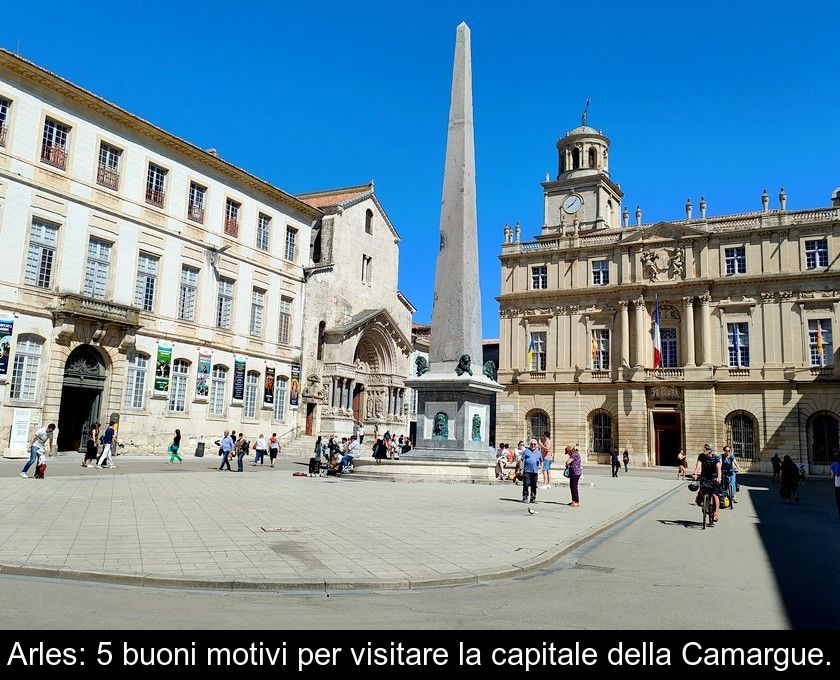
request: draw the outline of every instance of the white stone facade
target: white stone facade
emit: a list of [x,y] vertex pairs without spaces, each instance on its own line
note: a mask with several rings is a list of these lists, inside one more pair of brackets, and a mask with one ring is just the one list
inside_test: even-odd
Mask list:
[[306,298],[304,339],[304,364],[307,376],[299,414],[301,430],[309,434],[352,436],[354,423],[363,421],[368,438],[375,433],[407,434],[409,426],[404,380],[408,377],[412,306],[398,290],[399,236],[376,197],[372,184],[303,194],[298,197],[325,212],[325,216],[314,226],[310,263],[306,270]]
[[[0,236],[6,265],[0,269],[0,320],[14,321],[7,375],[0,377],[0,450],[8,449],[13,409],[30,409],[30,429],[48,422],[58,423],[61,449],[83,446],[86,423],[119,414],[119,438],[126,443],[125,453],[164,449],[176,428],[181,430],[184,445],[193,438],[210,442],[229,426],[252,437],[262,432],[288,438],[295,433],[295,415],[290,406],[292,366],[301,364],[303,319],[304,267],[307,263],[312,224],[322,212],[208,153],[163,131],[4,50],[0,54],[0,110],[4,110],[0,154]],[[155,395],[156,352],[159,344],[172,345],[168,391]],[[196,387],[200,351],[209,352],[211,371],[220,368],[206,395]],[[233,399],[235,356],[245,361],[244,399]],[[285,400],[282,407],[262,403],[268,368],[275,373],[273,396]],[[153,184],[150,163],[165,171],[160,185]],[[137,369],[136,357],[146,360],[145,368]],[[77,401],[94,400],[80,411]]]
[[[497,401],[497,440],[514,442],[546,428],[558,446],[577,443],[591,462],[607,462],[610,447],[629,450],[632,465],[672,465],[681,447],[693,462],[705,442],[733,446],[743,466],[767,470],[774,451],[821,472],[838,448],[840,389],[836,335],[840,318],[840,189],[832,194],[829,207],[789,211],[784,191],[779,192],[779,209],[770,210],[766,192],[759,211],[727,216],[708,216],[705,198],[698,201],[699,217],[687,201],[685,220],[630,226],[626,209],[619,227],[617,203],[608,216],[592,208],[619,197],[603,169],[561,166],[557,179],[543,184],[547,219],[535,241],[522,242],[507,226],[501,256],[500,382],[507,388]],[[592,156],[598,163],[609,144],[605,136],[578,129],[557,143],[565,164],[569,145],[584,139],[595,142]],[[659,302],[661,363],[654,367],[654,313]],[[584,144],[577,161],[586,164],[590,152]],[[586,188],[578,179],[586,174]]]

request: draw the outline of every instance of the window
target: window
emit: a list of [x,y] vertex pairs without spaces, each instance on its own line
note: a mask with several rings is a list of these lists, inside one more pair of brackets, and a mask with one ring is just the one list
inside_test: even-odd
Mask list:
[[26,264],[25,280],[27,284],[50,289],[52,282],[52,271],[57,243],[58,227],[33,218]]
[[288,345],[291,335],[291,331],[292,299],[285,297],[281,297],[279,313],[279,321],[278,342]]
[[806,259],[806,265],[809,270],[817,267],[828,267],[828,247],[826,238],[818,240],[805,241]]
[[325,321],[321,321],[318,326],[317,345],[317,360],[323,360],[324,347],[325,341],[325,328],[326,324]]
[[598,260],[592,262],[592,269],[593,285],[605,285],[609,284],[609,264],[608,260]]
[[252,336],[261,337],[262,333],[264,302],[264,291],[255,288],[252,292],[251,317],[250,324],[250,333]]
[[153,163],[149,163],[146,188],[146,202],[157,207],[163,207],[165,200],[165,182],[167,171]]
[[233,293],[234,281],[224,278],[220,278],[218,283],[217,310],[217,315],[216,324],[218,328],[230,329],[231,325]]
[[809,462],[815,465],[829,465],[833,457],[840,449],[840,441],[838,429],[838,421],[834,413],[822,412],[814,415],[809,421],[810,441]]
[[176,359],[173,364],[171,374],[171,380],[169,406],[169,411],[182,413],[186,412],[187,394],[187,385],[189,373],[189,362],[182,359]]
[[371,209],[366,210],[365,223],[365,230],[367,234],[373,234],[373,213]]
[[17,341],[12,372],[10,395],[11,399],[34,402],[36,400],[38,375],[43,345],[43,341],[35,336],[27,335],[20,335]]
[[219,365],[213,367],[211,378],[209,406],[208,411],[210,415],[215,415],[217,416],[224,415],[225,409],[225,403],[226,379],[228,369]]
[[529,350],[529,370],[542,372],[546,370],[546,332],[532,332]]
[[737,459],[750,461],[754,459],[756,447],[755,444],[756,437],[754,419],[747,412],[738,412],[729,417],[730,445]]
[[148,360],[148,355],[135,352],[129,355],[128,362],[125,403],[125,407],[129,408],[140,409],[144,408],[145,398],[145,390]]
[[285,247],[285,259],[291,262],[295,262],[296,250],[296,242],[297,230],[287,225]]
[[121,150],[109,144],[102,142],[100,146],[97,176],[97,183],[110,189],[115,190],[119,188]]
[[225,234],[236,237],[238,234],[238,217],[241,204],[234,201],[228,198],[226,201],[224,231]]
[[204,219],[204,207],[206,188],[192,181],[190,184],[188,200],[188,219],[192,220],[199,223],[203,223]]
[[67,156],[67,144],[70,127],[57,123],[57,122],[47,118],[44,127],[41,157],[42,162],[53,166],[63,170],[66,168]]
[[197,291],[198,276],[199,272],[197,269],[187,266],[182,266],[179,298],[178,315],[179,319],[194,321]]
[[271,217],[261,213],[258,215],[257,234],[256,247],[261,250],[265,251],[269,251],[269,240]]
[[107,295],[108,273],[112,244],[103,240],[95,238],[90,238],[88,248],[87,261],[83,294],[89,297],[100,299],[105,299]]
[[536,290],[543,289],[547,289],[547,266],[534,266],[531,271],[532,279],[532,289]]
[[811,366],[816,367],[833,366],[833,345],[830,319],[817,319],[808,321],[809,345]]
[[592,331],[592,370],[608,370],[610,365],[609,360],[610,339],[608,329],[598,329]]
[[595,147],[590,147],[588,151],[588,159],[590,168],[597,168],[597,153]]
[[580,149],[574,148],[572,151],[572,169],[580,169]]
[[528,422],[530,429],[530,437],[538,440],[549,431],[549,424],[548,415],[543,411],[534,411],[528,415]]
[[243,417],[251,419],[256,418],[257,410],[257,397],[260,373],[252,371],[247,373],[246,380],[243,407]]
[[727,275],[746,274],[746,254],[745,247],[734,247],[732,248],[725,248],[725,269]]
[[362,282],[369,284],[371,283],[371,269],[372,257],[362,254]]
[[287,388],[288,378],[280,376],[275,382],[274,403],[274,412],[273,416],[275,420],[282,421],[285,419],[287,394]]
[[7,99],[0,97],[0,146],[5,146],[8,126],[8,112],[11,105],[11,101]]
[[156,280],[158,258],[147,254],[141,253],[138,258],[138,267],[135,292],[135,305],[144,311],[152,311],[154,307]]
[[749,334],[748,323],[727,323],[728,339],[729,365],[731,367],[744,368],[749,367]]
[[661,367],[666,368],[674,368],[678,366],[678,353],[677,332],[677,328],[660,328],[661,354]]
[[593,415],[592,420],[592,430],[593,436],[592,451],[596,453],[610,453],[612,446],[612,419],[609,413],[600,412]]

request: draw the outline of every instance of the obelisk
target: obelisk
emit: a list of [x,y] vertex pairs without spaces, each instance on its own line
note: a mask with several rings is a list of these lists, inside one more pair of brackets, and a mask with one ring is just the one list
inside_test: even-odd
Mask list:
[[495,457],[489,445],[490,412],[495,402],[494,395],[503,389],[494,379],[483,374],[482,347],[481,298],[479,286],[470,35],[468,25],[462,23],[457,27],[440,221],[440,239],[437,260],[428,371],[407,381],[406,385],[417,391],[417,432],[415,448],[403,456],[410,459],[456,462],[490,462]]

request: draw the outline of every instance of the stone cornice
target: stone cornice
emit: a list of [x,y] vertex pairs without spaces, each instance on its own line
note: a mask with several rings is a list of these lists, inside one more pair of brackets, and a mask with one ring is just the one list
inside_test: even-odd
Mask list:
[[28,82],[44,88],[50,92],[56,93],[81,106],[156,143],[205,166],[311,219],[319,218],[324,213],[312,206],[238,167],[211,154],[197,146],[173,135],[78,86],[6,50],[0,49],[0,69],[14,74]]

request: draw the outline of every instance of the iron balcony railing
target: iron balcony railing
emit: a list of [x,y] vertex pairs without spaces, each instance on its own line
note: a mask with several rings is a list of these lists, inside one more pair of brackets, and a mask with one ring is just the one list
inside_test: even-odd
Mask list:
[[146,202],[152,205],[159,207],[163,207],[165,198],[165,192],[162,190],[158,190],[151,187],[147,187],[146,192]]
[[188,218],[199,223],[203,223],[204,219],[204,208],[200,205],[194,203],[190,203],[188,207]]
[[41,160],[43,162],[63,170],[66,168],[67,156],[67,151],[63,147],[45,145],[42,147]]
[[119,172],[102,165],[98,166],[97,179],[97,183],[105,187],[113,190],[117,190],[119,186]]
[[227,234],[235,237],[238,236],[238,220],[235,218],[225,217],[224,231],[226,235]]

